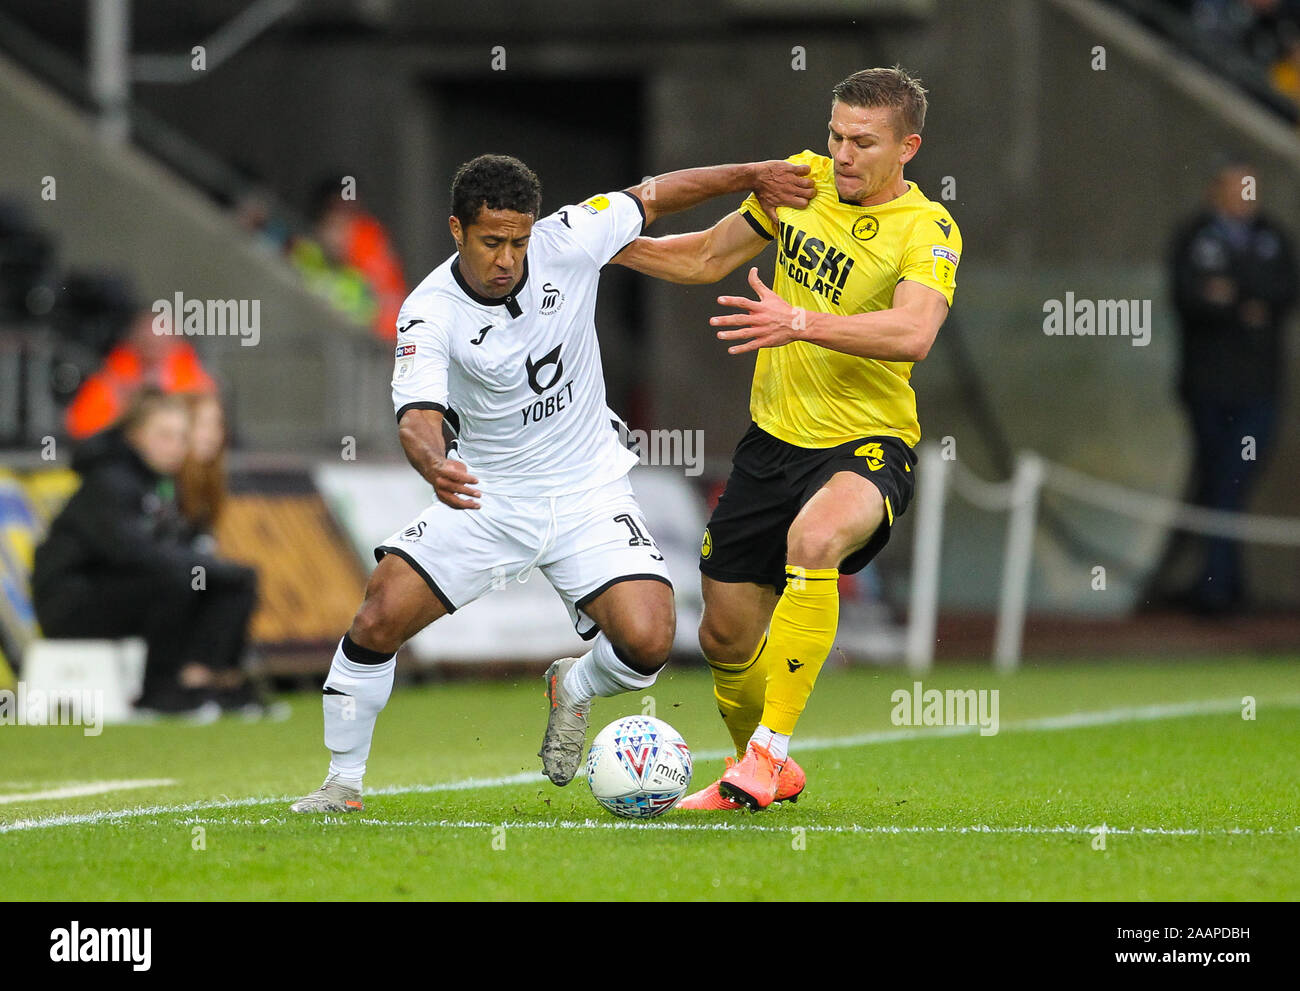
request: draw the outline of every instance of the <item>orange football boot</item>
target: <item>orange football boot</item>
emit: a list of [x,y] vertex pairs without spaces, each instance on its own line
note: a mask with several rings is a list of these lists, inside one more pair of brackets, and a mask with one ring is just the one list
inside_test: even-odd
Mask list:
[[[674,808],[688,810],[715,811],[733,811],[746,808],[745,804],[726,797],[719,790],[720,780],[715,782],[681,800]],[[788,758],[780,771],[774,803],[789,801],[796,803],[806,786],[806,774],[793,758]],[[728,770],[738,762],[737,758],[726,757],[726,766]]]
[[743,758],[725,771],[718,784],[720,794],[754,811],[766,808],[774,801],[782,766],[773,759],[769,750],[751,741]]
[[777,790],[773,802],[791,801],[796,804],[806,785],[806,776],[803,770],[792,757],[787,757],[779,773]]
[[[750,808],[746,802],[733,799],[722,792],[722,780],[717,780],[709,786],[687,796],[672,807],[690,812],[734,812],[738,809]],[[790,756],[776,776],[776,795],[772,797],[772,802],[787,801],[798,802],[807,784],[807,775],[803,774],[803,769]],[[727,771],[731,771],[738,763],[735,757],[727,757]]]

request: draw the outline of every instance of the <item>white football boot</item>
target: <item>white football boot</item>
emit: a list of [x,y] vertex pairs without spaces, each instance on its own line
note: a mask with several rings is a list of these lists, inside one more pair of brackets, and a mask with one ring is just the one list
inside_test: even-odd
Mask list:
[[361,811],[364,807],[360,790],[343,784],[334,776],[330,776],[318,790],[307,795],[292,804],[289,810],[295,813],[320,813]]
[[548,721],[543,742],[538,754],[542,758],[544,774],[557,786],[565,786],[572,780],[580,768],[588,723],[589,703],[581,706],[573,702],[564,685],[566,674],[580,658],[568,657],[552,662],[545,675],[546,693],[549,703]]

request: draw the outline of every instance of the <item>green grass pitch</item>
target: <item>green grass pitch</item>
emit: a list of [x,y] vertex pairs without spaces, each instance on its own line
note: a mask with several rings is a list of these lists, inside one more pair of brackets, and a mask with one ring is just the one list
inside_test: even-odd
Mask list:
[[[890,694],[915,680],[900,670],[829,668],[823,673],[792,748],[809,774],[804,799],[761,814],[671,812],[647,823],[624,824],[597,807],[581,777],[562,790],[541,779],[536,753],[545,720],[540,677],[399,688],[379,722],[362,813],[326,818],[288,814],[286,801],[318,786],[325,768],[318,697],[293,696],[291,718],[279,723],[162,724],[109,727],[93,738],[77,727],[0,727],[0,875],[10,900],[854,899],[859,900],[1295,900],[1300,897],[1300,663],[1295,659],[1226,658],[1180,662],[1122,661],[1035,665],[1001,678],[984,666],[944,666],[921,679],[925,688],[999,689],[999,733],[894,726]],[[650,690],[656,714],[680,730],[696,752],[695,788],[717,776],[729,741],[715,712],[705,671],[679,666]],[[24,795],[88,784],[152,779],[172,782],[70,798],[26,799]],[[595,703],[592,731],[647,704],[631,695]],[[1255,719],[1242,718],[1244,697],[1255,699]]]

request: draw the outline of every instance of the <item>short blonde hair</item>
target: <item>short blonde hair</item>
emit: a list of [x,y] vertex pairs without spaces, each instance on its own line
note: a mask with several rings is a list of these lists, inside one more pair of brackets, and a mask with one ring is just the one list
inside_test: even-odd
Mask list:
[[888,107],[895,109],[895,125],[897,136],[901,138],[913,133],[919,134],[923,130],[927,108],[926,91],[919,80],[897,65],[892,68],[877,67],[856,72],[840,82],[832,90],[833,99],[853,107]]

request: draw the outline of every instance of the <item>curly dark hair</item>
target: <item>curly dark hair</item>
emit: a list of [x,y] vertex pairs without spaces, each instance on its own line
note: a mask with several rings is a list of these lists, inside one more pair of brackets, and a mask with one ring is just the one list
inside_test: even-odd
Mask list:
[[541,201],[541,185],[537,175],[521,161],[511,156],[495,154],[483,154],[465,163],[457,171],[451,184],[451,212],[465,228],[476,219],[481,208],[492,210],[510,210],[539,217]]

